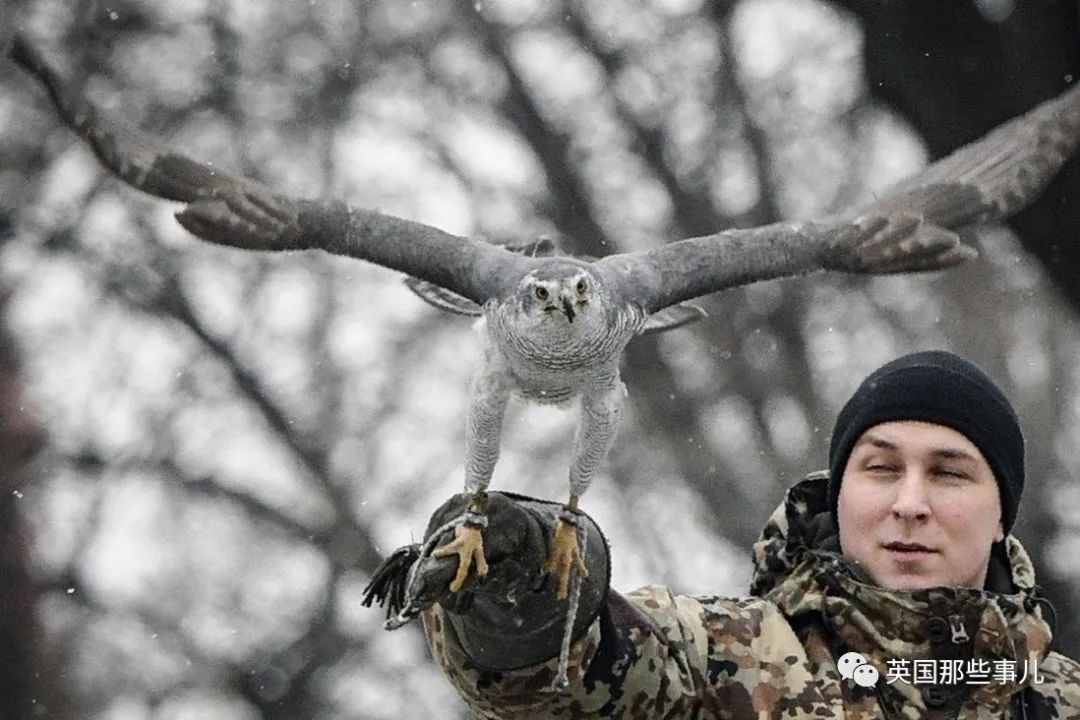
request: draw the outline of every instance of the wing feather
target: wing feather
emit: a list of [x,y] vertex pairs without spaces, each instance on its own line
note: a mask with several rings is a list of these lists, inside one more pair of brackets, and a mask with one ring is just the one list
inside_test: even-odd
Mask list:
[[650,312],[699,296],[756,281],[828,270],[863,273],[899,273],[947,268],[977,255],[960,241],[960,234],[984,223],[1002,220],[1033,202],[1080,145],[1080,86],[1079,82],[1059,96],[1010,121],[932,165],[851,214],[810,222],[777,224],[682,240],[645,252],[611,256],[602,260],[614,271],[628,276],[627,299]]
[[415,294],[430,305],[440,310],[454,314],[474,317],[482,315],[482,308],[474,302],[431,283],[409,277],[404,280],[406,286]]
[[22,36],[16,35],[8,50],[9,57],[41,82],[64,122],[86,142],[105,167],[129,185],[158,197],[188,204],[176,214],[179,222],[194,235],[213,243],[252,250],[277,251],[316,249],[372,262],[432,284],[479,304],[497,296],[530,264],[526,258],[490,244],[459,237],[430,226],[338,203],[296,199],[274,192],[252,180],[223,173],[212,166],[160,147],[155,141],[109,118],[98,106],[68,86],[37,49]]
[[670,306],[648,316],[641,331],[643,335],[657,333],[679,328],[708,316],[705,310],[695,304],[687,302]]

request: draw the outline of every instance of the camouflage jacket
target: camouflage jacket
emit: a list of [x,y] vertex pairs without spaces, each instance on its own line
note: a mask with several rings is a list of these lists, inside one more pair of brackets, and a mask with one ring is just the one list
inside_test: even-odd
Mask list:
[[[1010,536],[995,552],[996,569],[987,585],[1001,585],[1002,592],[945,587],[915,592],[890,591],[871,584],[837,552],[835,525],[824,508],[824,475],[816,473],[791,488],[754,547],[755,573],[749,598],[684,597],[659,587],[648,587],[624,596],[609,591],[596,619],[571,647],[570,691],[559,694],[547,690],[555,675],[556,660],[511,671],[480,670],[466,653],[451,617],[436,604],[424,612],[424,624],[435,660],[477,717],[494,719],[541,718],[725,718],[755,720],[766,718],[957,718],[967,720],[998,718],[1080,718],[1080,664],[1048,650],[1051,632],[1035,589],[1031,562],[1019,542]],[[878,682],[868,687],[841,676],[836,661],[854,650],[879,672]],[[530,618],[519,618],[522,636],[506,635],[506,644],[528,642]]]

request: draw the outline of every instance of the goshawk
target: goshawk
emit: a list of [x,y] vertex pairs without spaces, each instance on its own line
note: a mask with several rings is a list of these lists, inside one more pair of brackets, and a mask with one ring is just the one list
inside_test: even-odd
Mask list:
[[481,577],[487,572],[482,540],[485,494],[498,457],[504,412],[512,393],[540,403],[565,403],[580,397],[582,412],[572,453],[567,510],[556,525],[556,541],[546,569],[559,575],[560,595],[565,597],[573,568],[585,573],[574,527],[579,497],[586,491],[613,442],[626,392],[619,374],[620,355],[632,337],[646,330],[677,326],[699,314],[685,303],[693,298],[758,281],[825,270],[859,273],[897,273],[947,268],[977,254],[962,243],[958,233],[1012,214],[1036,197],[1080,143],[1080,84],[1000,127],[854,211],[807,222],[786,222],[680,240],[647,251],[616,254],[590,261],[543,252],[516,252],[493,244],[449,234],[433,227],[336,202],[290,198],[245,178],[231,176],[165,148],[106,117],[94,104],[70,88],[26,40],[15,38],[8,55],[42,82],[63,119],[90,147],[105,166],[127,183],[152,195],[186,204],[175,216],[194,235],[217,244],[262,251],[317,249],[365,260],[412,276],[415,290],[431,302],[459,312],[481,313],[486,321],[484,359],[475,381],[466,427],[465,488],[475,496],[470,513],[456,531],[456,539],[435,552],[460,556],[453,590],[460,590],[473,565]]

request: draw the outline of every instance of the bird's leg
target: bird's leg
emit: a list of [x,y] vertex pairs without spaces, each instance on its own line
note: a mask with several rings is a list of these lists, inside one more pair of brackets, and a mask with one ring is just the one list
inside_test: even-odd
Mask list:
[[617,430],[626,389],[616,374],[610,381],[589,389],[582,395],[582,416],[576,436],[570,473],[570,499],[556,523],[553,545],[544,568],[546,572],[556,574],[558,578],[558,597],[562,599],[568,596],[571,573],[575,568],[584,576],[588,575],[578,540],[578,527],[582,521],[578,505],[579,498],[589,486],[601,463],[608,454]]
[[568,598],[571,573],[575,568],[584,577],[588,575],[587,567],[584,562],[578,537],[578,529],[583,521],[581,512],[578,508],[579,497],[572,495],[557,519],[552,546],[543,571],[556,575],[558,579],[557,599],[564,599]]
[[449,587],[452,592],[460,592],[475,562],[476,576],[483,577],[489,572],[484,553],[482,532],[486,525],[487,490],[498,457],[504,413],[509,399],[512,378],[495,349],[489,347],[483,368],[474,383],[465,435],[466,442],[465,491],[473,493],[473,499],[462,523],[455,528],[455,539],[433,550],[433,557],[457,555],[459,559],[458,570]]

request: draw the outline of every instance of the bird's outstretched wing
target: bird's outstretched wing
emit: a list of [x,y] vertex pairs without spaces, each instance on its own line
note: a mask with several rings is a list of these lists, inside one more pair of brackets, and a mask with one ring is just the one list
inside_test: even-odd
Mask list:
[[1080,144],[1080,82],[1063,94],[1008,122],[973,143],[963,147],[849,215],[812,222],[783,223],[677,241],[650,251],[609,256],[602,261],[608,272],[629,278],[623,284],[628,300],[650,312],[703,295],[761,280],[803,274],[822,269],[861,273],[902,273],[950,267],[976,255],[975,250],[962,244],[958,233],[984,223],[1001,220],[1035,200]]
[[111,119],[91,101],[69,87],[34,46],[17,34],[6,52],[12,60],[40,81],[66,124],[84,139],[105,167],[133,187],[162,198],[188,204],[176,215],[179,222],[194,235],[213,243],[254,250],[277,251],[316,249],[369,261],[410,275],[479,304],[502,293],[504,283],[522,273],[528,259],[491,244],[452,235],[430,226],[339,203],[296,199],[276,193],[249,179],[229,175],[170,150]]

